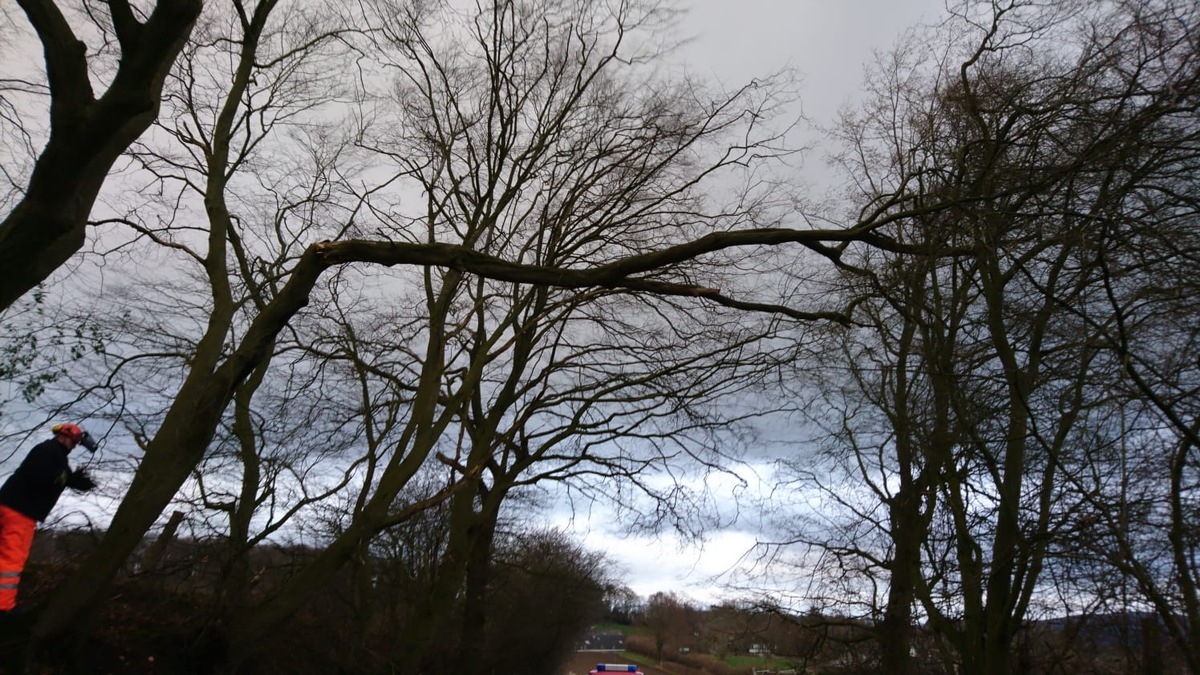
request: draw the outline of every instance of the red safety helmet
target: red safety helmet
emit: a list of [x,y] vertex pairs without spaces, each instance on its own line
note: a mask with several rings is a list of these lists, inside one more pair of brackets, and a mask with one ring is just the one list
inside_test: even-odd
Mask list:
[[61,423],[53,426],[51,431],[58,435],[62,435],[72,440],[76,443],[82,445],[91,452],[95,452],[97,448],[97,444],[94,438],[87,432],[77,425],[72,423]]
[[52,431],[57,435],[63,435],[77,442],[81,440],[84,433],[83,429],[77,425],[72,423],[61,423],[53,426]]

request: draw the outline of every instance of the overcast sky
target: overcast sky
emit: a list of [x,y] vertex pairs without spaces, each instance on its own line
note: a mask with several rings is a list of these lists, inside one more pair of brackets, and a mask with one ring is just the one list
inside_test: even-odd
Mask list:
[[[840,107],[852,101],[859,89],[864,66],[873,59],[873,51],[888,51],[907,29],[918,24],[937,22],[944,14],[944,0],[689,0],[690,9],[680,28],[681,36],[694,38],[674,57],[686,61],[689,71],[732,87],[789,66],[802,77],[800,92],[804,115],[815,124],[830,123]],[[711,533],[703,547],[685,547],[668,537],[659,540],[619,536],[617,525],[600,516],[574,526],[588,547],[601,550],[626,570],[629,586],[643,597],[658,591],[674,591],[701,603],[719,600],[724,592],[710,580],[736,564],[755,543],[756,534],[751,523],[743,523],[735,529]],[[811,157],[804,164],[820,171],[821,157]]]
[[890,49],[901,34],[916,24],[937,21],[944,13],[944,0],[683,0],[690,8],[680,28],[682,35],[695,37],[680,53],[694,71],[732,86],[789,65],[801,74],[804,112],[816,121],[826,121],[857,92],[865,63],[871,60],[873,51]]
[[[942,0],[680,0],[690,8],[679,29],[679,36],[693,38],[673,58],[685,62],[689,71],[732,88],[789,66],[802,77],[800,92],[804,114],[815,123],[828,123],[841,106],[851,101],[858,90],[865,64],[872,59],[873,50],[888,50],[908,27],[937,20],[944,11]],[[754,523],[740,522],[737,529],[712,532],[703,546],[682,548],[674,539],[621,538],[618,524],[598,513],[590,521],[577,520],[572,527],[588,547],[603,551],[626,572],[629,585],[643,597],[658,591],[675,591],[698,601],[716,601],[723,593],[710,579],[732,567],[755,543]],[[65,498],[63,513],[79,506],[74,497]],[[805,166],[821,167],[820,156],[810,158]],[[12,468],[0,462],[4,475]]]

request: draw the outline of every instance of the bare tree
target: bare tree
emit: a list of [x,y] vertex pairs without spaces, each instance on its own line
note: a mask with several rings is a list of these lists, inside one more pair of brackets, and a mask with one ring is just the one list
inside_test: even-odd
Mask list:
[[[319,212],[319,199],[285,201],[280,210],[267,216],[281,226],[275,231],[277,247],[249,247],[233,227],[235,217],[260,217],[231,204],[226,189],[235,178],[233,169],[244,162],[258,160],[258,142],[311,107],[318,82],[302,70],[335,33],[297,14],[290,28],[297,43],[258,49],[276,2],[262,2],[249,11],[239,3],[233,11],[208,15],[200,31],[214,42],[199,39],[184,51],[166,99],[173,107],[164,128],[180,145],[180,152],[158,155],[146,148],[137,150],[150,181],[146,195],[161,194],[168,205],[162,212],[143,199],[122,221],[139,238],[198,265],[210,300],[187,300],[207,316],[207,327],[184,336],[164,325],[172,347],[147,355],[136,346],[125,353],[113,349],[114,364],[118,370],[155,362],[159,374],[178,372],[182,386],[178,395],[165,401],[154,418],[141,424],[160,431],[146,434],[146,458],[151,466],[166,458],[155,451],[157,437],[184,433],[194,417],[182,402],[215,393],[200,373],[221,366],[231,331],[244,326],[244,308],[250,312],[269,305],[279,287],[278,267],[295,258],[289,213],[305,206],[309,215]],[[96,554],[103,560],[95,571],[108,577],[198,464],[228,405],[240,390],[246,397],[256,386],[255,378],[243,386],[244,379],[258,370],[256,379],[264,376],[262,357],[251,360],[217,396],[220,402],[205,415],[195,452],[177,471],[155,500],[162,500],[156,507],[131,509],[128,499],[118,510],[107,540]],[[231,21],[242,38],[233,48],[233,72],[214,71],[210,51],[229,48],[219,37],[225,33],[224,21]],[[178,205],[202,200],[200,237],[184,226],[189,213]],[[152,309],[142,314],[151,335],[165,317]],[[274,349],[274,335],[264,335],[256,348],[266,355]],[[51,626],[56,613],[53,603],[43,618]],[[143,489],[136,473],[129,495]],[[252,510],[258,501],[252,497],[239,508]],[[167,455],[180,448],[177,435]],[[138,523],[130,527],[119,525],[130,517]],[[163,284],[168,293],[185,289]],[[258,482],[251,480],[247,490],[257,490]],[[254,78],[256,73],[264,75],[261,87]],[[317,173],[312,188],[322,187]],[[178,105],[182,102],[200,101],[196,106]],[[244,401],[235,417],[246,413]]]
[[670,645],[676,645],[681,640],[686,638],[688,633],[687,610],[687,603],[673,593],[657,592],[648,599],[642,621],[653,633],[657,662],[663,662],[665,648]]
[[1198,204],[1190,177],[1196,169],[1200,122],[1195,111],[1200,88],[1200,58],[1192,38],[1200,27],[1198,10],[1187,3],[1156,2],[1122,8],[1120,28],[1104,32],[1114,88],[1138,95],[1124,104],[1137,127],[1117,150],[1111,171],[1111,197],[1092,233],[1089,262],[1098,270],[1099,299],[1089,305],[1068,307],[1095,332],[1110,356],[1101,383],[1111,404],[1105,453],[1091,472],[1078,475],[1078,489],[1089,497],[1088,508],[1078,515],[1071,560],[1081,565],[1097,603],[1112,612],[1152,609],[1191,672],[1200,672],[1197,582],[1194,545],[1197,520],[1192,507],[1197,435],[1194,422],[1196,329],[1194,323],[1196,244],[1192,227]]
[[[973,3],[965,16],[980,36],[957,61],[942,56],[914,67],[911,49],[882,64],[870,103],[844,127],[852,149],[846,156],[868,205],[903,191],[922,204],[947,206],[897,224],[893,237],[924,253],[866,251],[847,268],[848,278],[862,279],[858,321],[871,328],[850,333],[843,349],[857,393],[845,400],[843,387],[827,390],[832,410],[840,413],[830,429],[835,473],[803,472],[822,481],[850,520],[853,538],[804,537],[830,552],[838,570],[855,569],[877,628],[886,669],[913,673],[912,625],[917,611],[942,640],[948,659],[969,672],[1005,672],[1030,609],[1047,596],[1042,572],[1073,529],[1092,492],[1077,490],[1076,479],[1098,469],[1111,410],[1103,379],[1112,373],[1102,326],[1091,313],[1105,304],[1104,277],[1096,263],[1096,226],[1136,193],[1131,145],[1158,142],[1151,129],[1171,126],[1195,79],[1194,67],[1146,68],[1162,57],[1159,43],[1143,40],[1146,15],[1123,7],[1099,9],[1094,27],[1078,30],[1032,3]],[[1073,46],[1062,58],[1042,58],[1034,48],[1051,40]],[[1122,52],[1146,61],[1113,70]],[[1167,23],[1191,15],[1174,8]]]
[[[156,431],[146,437],[144,457],[101,545],[49,604],[35,630],[39,640],[85,625],[78,618],[96,604],[112,575],[198,465],[242,384],[277,350],[279,334],[306,305],[326,269],[353,262],[424,267],[426,345],[410,382],[409,423],[395,438],[395,451],[381,467],[357,522],[288,587],[239,626],[235,654],[252,648],[254,637],[285,618],[317,583],[342,565],[376,531],[410,515],[389,513],[396,496],[424,463],[480,379],[479,370],[463,370],[468,385],[446,399],[439,383],[457,354],[445,351],[457,332],[455,310],[469,273],[538,286],[627,288],[740,304],[717,290],[657,271],[702,255],[746,244],[802,243],[833,257],[840,241],[870,237],[870,226],[822,231],[770,227],[700,235],[715,222],[725,223],[715,229],[760,225],[757,211],[738,209],[701,213],[690,200],[721,172],[776,153],[774,135],[755,137],[757,116],[769,110],[770,99],[754,100],[760,89],[739,90],[696,118],[681,119],[669,106],[689,101],[680,91],[659,91],[601,127],[595,115],[620,82],[602,75],[624,64],[619,50],[600,50],[638,17],[618,13],[578,44],[564,31],[562,48],[578,49],[585,78],[567,79],[557,70],[570,62],[546,60],[533,92],[549,97],[514,98],[540,132],[516,163],[479,163],[491,172],[492,182],[477,184],[440,159],[447,148],[469,157],[489,129],[447,107],[450,137],[428,136],[426,127],[413,126],[409,143],[424,138],[437,153],[398,155],[397,176],[424,186],[432,200],[415,221],[395,220],[374,191],[317,209],[298,209],[289,198],[280,198],[280,210],[264,217],[230,196],[240,171],[254,165],[276,125],[312,110],[312,79],[294,91],[288,76],[304,71],[312,56],[344,34],[307,20],[290,20],[278,41],[266,41],[277,5],[267,0],[253,7],[237,4],[205,25],[217,47],[230,47],[229,71],[214,71],[190,49],[178,67],[177,107],[166,128],[178,146],[157,158],[139,151],[153,191],[203,200],[197,221],[185,210],[134,209],[124,221],[141,237],[196,264],[208,298],[192,301],[206,316],[183,356],[179,391],[164,402]],[[557,180],[542,162],[549,157],[574,171],[587,172],[589,148],[602,161],[572,199],[586,198],[588,222],[621,222],[637,231],[614,246],[609,238],[591,239],[551,265],[479,238],[492,218],[515,223],[514,198]],[[421,65],[436,65],[415,41],[396,41],[398,64],[414,86],[427,85],[433,102],[449,101],[461,84],[464,94],[502,109],[510,104],[469,83],[445,78]],[[621,152],[577,136],[582,145],[558,144],[581,130],[602,130]],[[252,250],[247,224],[270,223],[268,241]],[[412,240],[405,232],[411,222],[429,222],[435,237]],[[339,239],[378,228],[396,240]],[[517,134],[492,147],[497,161],[507,158]],[[323,226],[329,240],[305,245],[305,239],[321,237],[307,225]],[[416,29],[432,17],[407,17]],[[515,9],[503,4],[496,17]],[[234,42],[219,36],[232,29]],[[235,283],[232,268],[244,269]]]
[[146,17],[125,0],[110,0],[107,17],[92,16],[105,48],[119,51],[117,65],[105,92],[97,98],[91,82],[91,61],[101,59],[88,54],[88,46],[79,38],[57,3],[47,0],[21,0],[20,5],[43,47],[50,122],[48,138],[34,165],[22,197],[0,223],[0,310],[7,308],[56,269],[83,245],[88,217],[106,176],[119,157],[156,119],[163,83],[202,9],[200,0],[160,0]]
[[[471,360],[472,349],[459,339],[476,315],[462,308],[476,277],[535,287],[641,291],[808,319],[842,317],[731,296],[704,282],[720,276],[688,262],[741,247],[797,244],[836,261],[851,240],[896,246],[873,231],[909,213],[914,204],[889,203],[848,228],[782,228],[783,205],[769,203],[770,185],[754,181],[761,163],[784,153],[777,131],[760,126],[776,102],[772,88],[761,85],[706,99],[686,84],[658,80],[641,67],[654,53],[631,51],[630,30],[655,27],[665,15],[654,4],[601,5],[496,3],[478,6],[475,21],[454,24],[454,14],[420,14],[424,4],[389,8],[370,17],[379,41],[370,43],[302,15],[279,16],[286,6],[267,0],[252,6],[240,2],[204,25],[213,45],[230,50],[222,70],[188,52],[177,67],[176,111],[165,128],[176,144],[171,152],[141,153],[151,190],[181,197],[181,207],[124,219],[140,237],[195,264],[206,288],[191,304],[201,309],[180,363],[178,391],[164,402],[128,492],[99,547],[52,599],[34,630],[39,641],[79,628],[124,560],[197,468],[243,384],[280,349],[280,332],[303,329],[299,318],[333,268],[371,269],[372,277],[335,276],[332,294],[354,279],[389,280],[383,267],[409,266],[418,272],[393,277],[421,289],[404,364],[406,421],[390,436],[370,481],[363,483],[355,519],[320,555],[231,629],[230,660],[235,663],[381,530],[412,517],[426,502],[395,511],[396,497],[440,449],[460,447],[447,434],[481,390],[486,359]],[[331,69],[308,70],[327,46],[353,43],[395,81],[394,116],[361,126],[362,137],[391,162],[385,177],[350,194],[295,201],[272,187],[290,177],[261,172],[243,181],[246,170],[274,166],[263,155],[280,123],[330,112],[315,108],[313,83]],[[478,479],[490,457],[485,443],[464,457],[462,477],[435,498],[442,499]],[[749,189],[728,202],[710,202],[708,189],[729,171],[752,177]],[[234,186],[277,199],[276,208],[260,210],[238,200]],[[339,161],[318,167],[337,179],[311,183],[346,185],[352,170]],[[576,242],[563,238],[572,222],[586,224],[591,234]],[[540,257],[532,245],[560,247],[554,258]],[[442,30],[438,22],[460,26],[468,37]],[[423,195],[419,210],[407,211],[413,193]],[[485,68],[461,65],[470,56]],[[321,140],[311,133],[298,146]]]
[[[414,670],[433,636],[443,632],[465,578],[468,600],[464,630],[481,631],[482,591],[497,520],[510,490],[540,480],[597,474],[647,484],[642,470],[686,449],[681,437],[670,449],[602,454],[596,450],[634,432],[650,445],[671,435],[648,424],[678,414],[704,390],[734,392],[732,375],[713,376],[732,363],[719,355],[745,350],[753,331],[712,348],[702,339],[682,334],[685,318],[671,307],[675,333],[663,325],[654,328],[667,336],[652,344],[653,332],[621,317],[616,307],[659,304],[648,300],[628,301],[603,290],[581,293],[466,280],[452,274],[424,276],[427,327],[408,341],[429,343],[429,335],[444,335],[439,351],[401,357],[388,378],[431,383],[416,396],[434,396],[433,378],[439,379],[436,417],[410,416],[409,425],[430,424],[437,433],[404,432],[405,453],[395,453],[371,496],[312,573],[328,575],[360,536],[387,525],[372,509],[402,486],[434,448],[452,438],[446,459],[458,469],[446,550],[432,587],[413,611],[402,637],[400,671]],[[540,45],[574,39],[518,13],[514,5],[482,8],[472,27],[475,42],[444,44],[415,39],[430,18],[409,15],[394,45],[408,72],[398,103],[403,123],[389,127],[388,145],[380,145],[429,198],[428,213],[387,221],[398,236],[432,240],[454,235],[501,254],[558,269],[615,241],[632,248],[640,237],[658,236],[650,227],[687,229],[703,214],[694,190],[705,173],[735,167],[732,158],[719,156],[701,172],[680,171],[671,159],[720,137],[743,114],[723,99],[711,109],[668,108],[656,93],[647,101],[617,95],[605,71],[614,61],[608,52],[578,59],[575,89],[561,90],[560,58]],[[606,16],[598,9],[555,8],[565,25],[588,24]],[[300,600],[311,577],[280,594],[280,608]],[[646,354],[688,344],[694,349],[647,364]],[[448,78],[458,72],[492,73],[486,80]],[[320,348],[331,356],[350,351],[332,341]],[[590,27],[583,49],[606,38]],[[678,133],[666,137],[652,132],[670,121]],[[463,110],[491,121],[487,125],[459,118]],[[530,138],[506,137],[509,129],[532,129]],[[461,65],[464,52],[477,55],[479,67]],[[549,109],[523,104],[523,100],[552,102]],[[458,667],[470,672],[468,649]],[[374,193],[372,205],[380,210],[381,193]],[[622,343],[619,333],[644,342]],[[343,335],[367,336],[360,327]],[[372,366],[374,376],[385,376],[383,368]],[[394,130],[415,129],[410,138]],[[371,344],[387,344],[372,333]]]

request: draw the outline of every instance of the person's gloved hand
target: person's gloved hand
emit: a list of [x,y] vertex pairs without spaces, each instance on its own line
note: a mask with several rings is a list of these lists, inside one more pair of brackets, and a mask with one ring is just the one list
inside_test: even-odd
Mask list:
[[88,492],[92,490],[96,487],[96,483],[91,478],[89,474],[82,468],[72,471],[67,483],[67,487],[83,492]]

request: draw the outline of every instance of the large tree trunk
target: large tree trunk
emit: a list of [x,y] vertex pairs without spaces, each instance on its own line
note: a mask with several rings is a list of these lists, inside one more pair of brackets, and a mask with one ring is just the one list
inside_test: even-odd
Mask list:
[[[162,427],[147,447],[144,459],[137,469],[127,494],[114,515],[111,525],[98,546],[70,578],[55,592],[35,627],[34,640],[50,642],[51,636],[84,633],[87,629],[87,620],[123,564],[158,518],[204,454],[228,399],[220,396],[219,380],[206,386],[191,379],[184,387],[164,420]],[[53,639],[60,646],[70,644]]]
[[921,466],[918,460],[920,441],[915,435],[915,421],[909,399],[909,355],[916,331],[916,325],[909,320],[904,327],[891,392],[881,392],[881,398],[891,397],[895,412],[897,469],[900,486],[889,502],[889,524],[893,553],[890,563],[887,601],[883,619],[877,633],[883,670],[896,675],[916,675],[911,655],[912,637],[912,615],[917,581],[920,570],[921,546],[928,534],[920,518],[921,497],[918,476]]
[[878,635],[881,651],[883,671],[896,675],[915,675],[916,671],[911,653],[912,641],[912,609],[915,596],[914,591],[915,575],[919,573],[920,545],[919,522],[919,512],[913,502],[919,502],[919,496],[903,491],[895,497],[896,503],[892,508],[892,528],[894,543],[894,554],[891,562],[887,604]]
[[123,564],[199,462],[238,386],[262,360],[269,357],[268,351],[278,333],[293,315],[308,302],[309,293],[325,267],[322,244],[308,249],[297,265],[291,278],[272,303],[262,311],[246,333],[240,347],[215,371],[199,363],[182,385],[160,428],[148,445],[128,491],[114,515],[111,525],[100,543],[79,568],[53,595],[34,628],[32,648],[53,640],[60,649],[72,644],[56,638],[72,633],[80,635],[86,632],[87,620]]
[[[401,454],[398,450],[384,471],[373,495],[360,513],[356,514],[346,529],[314,559],[293,576],[269,599],[232,624],[226,647],[226,667],[233,672],[253,652],[260,638],[279,626],[307,601],[314,589],[322,586],[333,576],[385,526],[395,521],[396,515],[392,511],[395,499],[425,462],[451,415],[446,413],[439,421],[436,412],[439,404],[440,384],[444,360],[442,336],[438,330],[432,330],[426,349],[426,364],[417,388],[410,420],[411,444],[402,441],[401,446],[408,446],[408,453]],[[454,292],[448,289],[457,283],[458,275],[454,273],[431,315],[431,324],[439,326]],[[446,497],[442,496],[429,499],[427,504],[413,504],[412,509],[424,508]],[[330,250],[328,245],[318,244],[315,248],[318,252]]]
[[[54,642],[58,650],[79,642],[66,637],[86,634],[87,621],[119,570],[199,462],[237,388],[264,359],[270,358],[270,346],[295,313],[308,303],[310,293],[322,273],[331,266],[355,261],[389,265],[414,264],[447,267],[499,280],[570,287],[625,287],[671,294],[698,295],[696,287],[627,277],[663,264],[746,242],[745,233],[722,234],[585,269],[562,269],[512,263],[456,245],[360,241],[321,242],[309,246],[292,271],[287,283],[256,317],[233,353],[215,370],[205,366],[206,358],[196,358],[160,429],[146,449],[145,456],[102,541],[77,570],[54,594],[35,625],[30,648]],[[256,612],[249,635],[261,636],[297,608],[306,589],[299,585],[281,601]],[[354,545],[346,552],[339,549],[303,579],[317,579],[336,571],[353,552]],[[440,368],[433,368],[417,390],[423,406],[436,406]],[[386,509],[407,481],[402,479],[381,487],[375,496]],[[418,447],[430,448],[445,421],[425,425]],[[221,354],[225,332],[205,337],[197,353],[210,347]],[[402,636],[423,649],[431,634],[424,627]],[[249,653],[254,640],[239,633],[235,654]],[[371,536],[386,518],[385,512],[355,535]],[[441,342],[432,339],[428,349],[430,358],[440,358]],[[432,420],[436,416],[429,410],[414,410],[417,419]],[[776,230],[756,231],[766,242],[774,242]],[[815,240],[826,234],[808,232],[798,238]],[[481,469],[481,459],[471,459],[469,469]],[[464,560],[455,561],[459,583]],[[456,587],[438,596],[453,597]],[[411,474],[407,465],[395,474]],[[430,615],[443,611],[436,606]]]
[[43,45],[51,98],[49,141],[36,162],[24,197],[0,224],[0,311],[7,308],[71,257],[84,244],[87,219],[101,187],[115,160],[157,119],[164,80],[189,35],[202,7],[201,0],[160,0],[146,23],[138,23],[126,1],[109,2],[122,52],[117,72],[109,88],[100,99],[94,98],[89,78],[85,44],[77,39],[56,5],[48,0],[18,0]]
[[409,611],[404,631],[398,642],[393,667],[398,675],[417,675],[436,635],[445,634],[456,605],[456,599],[463,584],[477,526],[478,515],[474,508],[475,490],[463,489],[458,492],[452,500],[449,538],[443,558],[438,568],[436,577],[428,593]]
[[[251,576],[249,553],[251,548],[250,535],[253,520],[257,511],[257,498],[262,475],[262,460],[251,420],[252,401],[268,370],[269,360],[264,359],[251,375],[237,390],[234,396],[234,419],[232,429],[237,439],[242,470],[242,480],[239,496],[229,510],[229,532],[220,581],[217,592],[217,614],[221,626],[228,627],[244,612],[250,596]],[[268,353],[273,352],[273,345],[268,348]]]
[[486,633],[487,589],[491,580],[492,552],[498,516],[496,509],[485,507],[485,511],[479,514],[474,530],[466,569],[462,619],[458,652],[459,660],[455,671],[461,675],[484,675],[487,667],[484,658],[486,651]]

